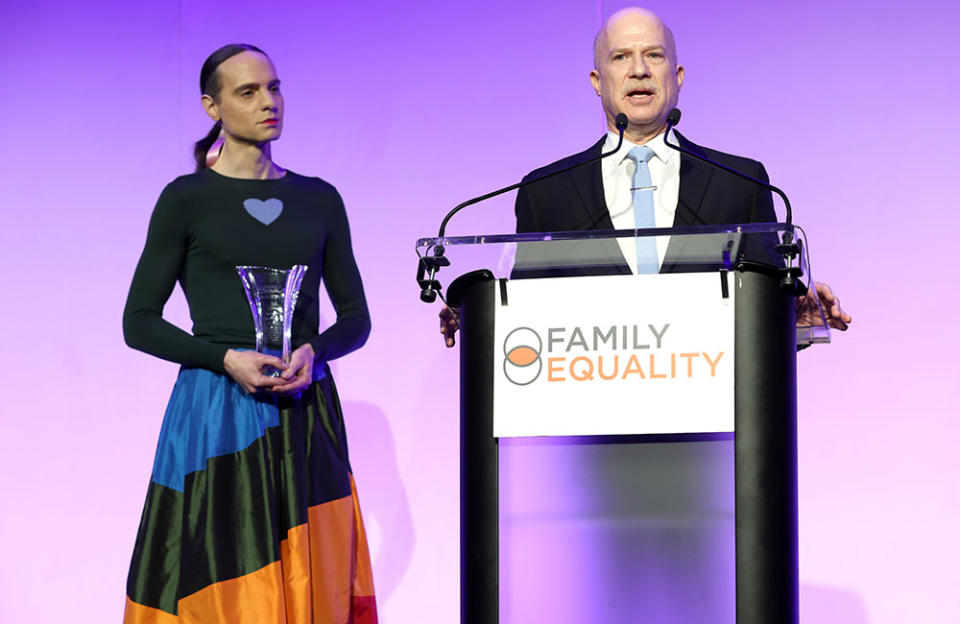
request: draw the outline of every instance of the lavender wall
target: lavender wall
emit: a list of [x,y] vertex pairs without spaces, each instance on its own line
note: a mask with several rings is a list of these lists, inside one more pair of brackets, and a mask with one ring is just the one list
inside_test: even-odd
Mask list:
[[[198,104],[196,77],[205,54],[227,41],[251,40],[270,52],[284,81],[289,116],[274,155],[285,166],[334,181],[346,199],[375,323],[369,346],[334,367],[349,419],[353,461],[372,543],[381,611],[385,622],[454,621],[458,605],[456,355],[440,346],[435,310],[418,302],[413,281],[413,240],[434,230],[442,212],[462,198],[513,181],[533,167],[590,145],[603,130],[598,101],[587,85],[591,39],[602,18],[622,5],[606,2],[417,2],[323,2],[85,2],[5,0],[0,29],[0,258],[7,270],[0,314],[5,360],[0,447],[0,622],[92,622],[120,618],[126,572],[163,410],[177,367],[126,349],[120,333],[120,312],[155,197],[166,182],[189,168],[188,147],[209,125]],[[688,77],[681,96],[685,133],[695,141],[763,159],[774,181],[789,191],[813,247],[815,276],[833,283],[856,320],[852,332],[800,355],[801,580],[804,621],[883,624],[954,622],[950,603],[958,583],[960,492],[957,455],[958,349],[953,233],[960,225],[952,200],[960,103],[954,34],[960,11],[954,2],[696,2],[651,2],[675,30]],[[511,230],[510,198],[454,221],[451,233]],[[188,322],[179,294],[168,307],[171,320]]]

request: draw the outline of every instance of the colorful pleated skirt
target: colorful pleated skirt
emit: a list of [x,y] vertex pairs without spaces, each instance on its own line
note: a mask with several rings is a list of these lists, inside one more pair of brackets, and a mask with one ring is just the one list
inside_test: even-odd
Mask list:
[[376,624],[377,617],[369,553],[348,457],[344,424],[332,376],[324,369],[298,398],[250,395],[228,377],[207,370],[184,368],[180,372],[166,412],[128,578],[125,624]]

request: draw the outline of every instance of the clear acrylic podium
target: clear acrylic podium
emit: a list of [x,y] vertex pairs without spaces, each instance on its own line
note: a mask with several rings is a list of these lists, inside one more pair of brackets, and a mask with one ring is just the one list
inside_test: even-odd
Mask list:
[[[418,240],[418,277],[424,301],[443,291],[439,282],[446,274],[459,275],[445,291],[445,300],[460,313],[461,525],[461,623],[470,624],[523,621],[578,621],[697,622],[701,624],[794,624],[799,621],[797,536],[796,349],[831,340],[821,308],[818,321],[803,327],[796,326],[796,298],[812,280],[802,229],[786,224],[744,224],[723,226],[449,237]],[[514,280],[580,276],[573,297],[590,302],[591,284],[609,275],[622,275],[626,285],[632,272],[625,259],[636,237],[656,237],[661,259],[659,276],[691,272],[717,275],[715,297],[733,296],[734,317],[733,432],[515,439],[493,437],[493,375],[504,357],[494,342],[496,306],[504,304]],[[729,472],[729,503],[713,504],[724,495],[722,471]],[[501,509],[518,503],[522,510]]]

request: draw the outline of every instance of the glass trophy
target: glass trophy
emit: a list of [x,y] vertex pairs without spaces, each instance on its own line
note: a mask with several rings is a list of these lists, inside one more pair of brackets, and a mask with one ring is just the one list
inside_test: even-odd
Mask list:
[[[286,363],[290,361],[291,351],[291,334],[293,314],[296,305],[303,276],[308,269],[307,265],[296,265],[288,270],[256,266],[237,266],[236,269],[241,279],[251,310],[254,322],[257,352],[278,356]],[[263,373],[269,376],[276,377],[282,374],[280,370],[271,366],[265,366]]]

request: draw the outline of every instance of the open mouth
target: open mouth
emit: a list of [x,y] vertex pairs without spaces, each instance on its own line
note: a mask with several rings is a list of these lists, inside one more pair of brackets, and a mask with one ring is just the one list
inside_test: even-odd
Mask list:
[[644,98],[653,96],[656,93],[652,90],[646,89],[635,89],[627,92],[627,97],[634,98]]

